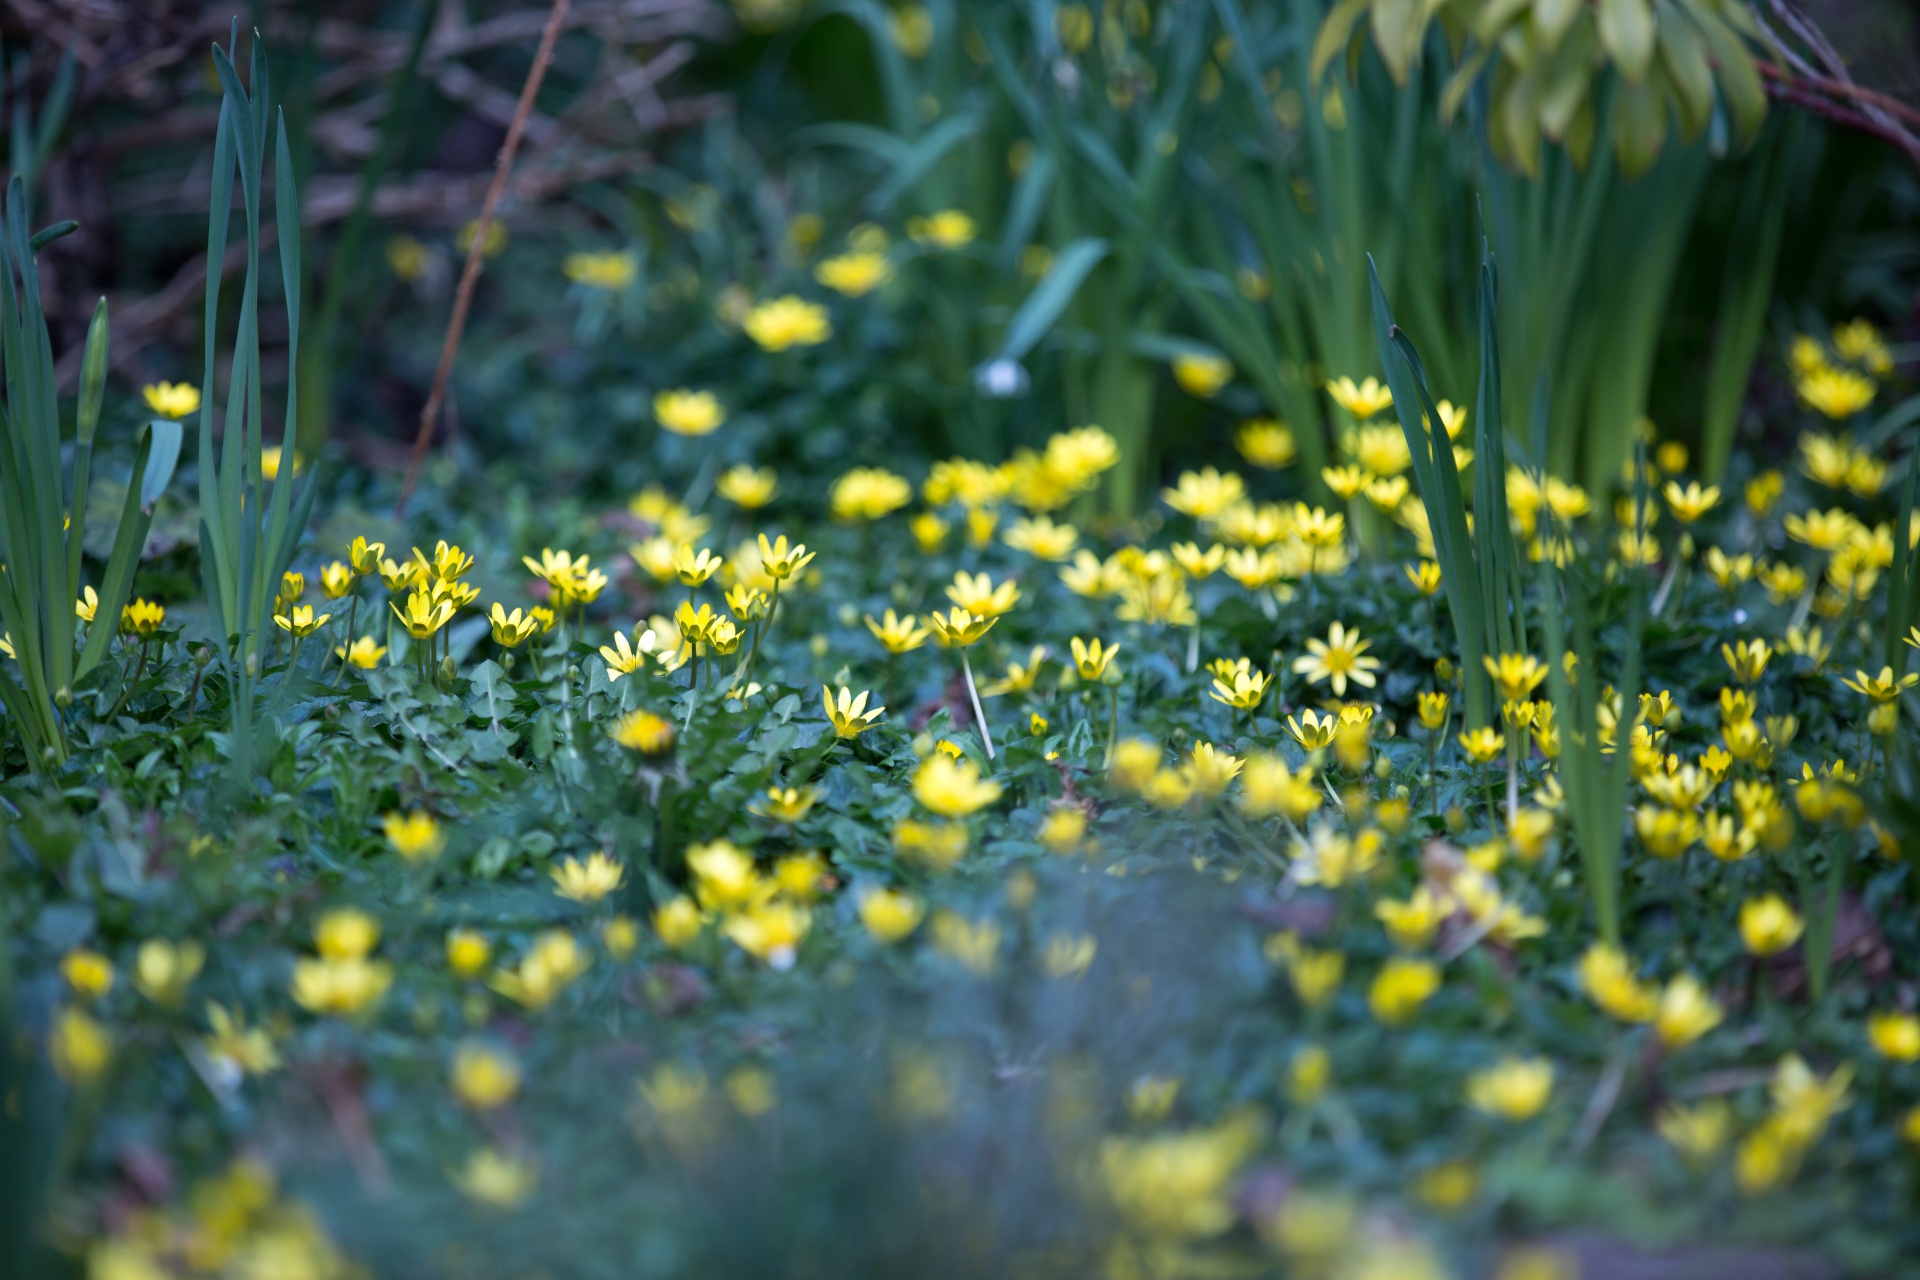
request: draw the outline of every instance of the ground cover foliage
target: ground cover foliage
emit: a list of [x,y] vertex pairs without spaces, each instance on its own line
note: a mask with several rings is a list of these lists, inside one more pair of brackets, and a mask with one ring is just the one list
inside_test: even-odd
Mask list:
[[[298,168],[258,44],[220,46],[211,246],[248,246],[238,288],[210,279],[201,382],[124,387],[108,376],[104,316],[64,403],[38,292],[31,199],[6,205],[5,780],[0,783],[0,1270],[29,1277],[1224,1276],[1892,1275],[1911,1265],[1920,1181],[1920,1045],[1911,860],[1920,849],[1920,572],[1910,344],[1851,315],[1764,327],[1710,358],[1791,390],[1682,433],[1642,420],[1655,337],[1634,383],[1569,337],[1495,225],[1410,219],[1437,259],[1369,259],[1289,289],[1291,239],[1156,238],[1146,218],[1303,214],[1182,202],[1151,114],[1215,102],[1256,31],[1229,5],[1035,9],[1023,30],[1052,56],[1106,61],[1105,93],[1035,125],[999,244],[933,161],[1022,103],[1013,20],[982,17],[976,53],[931,40],[960,10],[841,8],[873,29],[904,129],[939,128],[909,79],[968,71],[1003,95],[916,159],[874,131],[818,129],[813,140],[881,155],[880,200],[749,228],[706,183],[658,199],[664,248],[616,235],[489,268],[544,276],[545,326],[482,356],[464,388],[475,435],[434,465],[409,517],[388,515],[397,480],[270,442],[313,402],[262,353],[263,316],[302,322]],[[1351,42],[1350,124],[1408,72]],[[1323,11],[1305,6],[1268,34],[1305,72]],[[1115,182],[1091,231],[1064,190],[1079,163]],[[904,387],[943,425],[934,452],[891,429]],[[420,241],[394,237],[389,272],[410,286]],[[1138,146],[1115,180],[1090,136]],[[512,462],[462,468],[467,452],[518,441]],[[1017,252],[1056,198],[1044,260]],[[786,6],[744,6],[777,46]],[[1550,375],[1585,359],[1574,408]]]

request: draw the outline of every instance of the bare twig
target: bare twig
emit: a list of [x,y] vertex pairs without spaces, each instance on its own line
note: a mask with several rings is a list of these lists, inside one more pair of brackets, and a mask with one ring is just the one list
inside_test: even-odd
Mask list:
[[408,470],[395,509],[395,519],[402,518],[415,485],[431,436],[433,425],[444,396],[484,258],[484,249],[502,191],[570,5],[570,0],[555,0],[520,98],[519,104],[498,157],[495,172],[475,226],[433,384],[423,410]]

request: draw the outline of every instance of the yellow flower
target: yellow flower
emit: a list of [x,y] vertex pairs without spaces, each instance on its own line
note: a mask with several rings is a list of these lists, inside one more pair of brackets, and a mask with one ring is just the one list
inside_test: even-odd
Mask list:
[[1392,391],[1371,375],[1358,385],[1349,377],[1344,376],[1326,383],[1326,391],[1335,402],[1359,419],[1372,418],[1393,404]]
[[506,1053],[475,1041],[469,1041],[460,1045],[454,1053],[450,1070],[450,1088],[457,1099],[464,1105],[476,1111],[494,1110],[511,1100],[518,1092],[522,1076],[518,1064]]
[[856,738],[872,726],[884,713],[884,708],[876,705],[870,712],[866,706],[871,693],[866,690],[855,696],[849,688],[843,687],[839,690],[837,702],[831,689],[823,686],[823,698],[826,714],[839,738]]
[[1796,912],[1776,893],[1742,902],[1738,918],[1739,931],[1747,950],[1757,956],[1766,957],[1787,949],[1797,942],[1804,930],[1804,924]]
[[1868,1037],[1875,1051],[1891,1061],[1910,1063],[1920,1059],[1920,1018],[1911,1013],[1884,1012],[1871,1016],[1868,1021]]
[[758,904],[746,911],[728,917],[722,927],[726,936],[743,950],[777,971],[790,970],[797,959],[797,949],[810,930],[811,914],[805,906],[777,900]]
[[928,615],[928,622],[943,643],[949,647],[967,647],[979,641],[994,626],[998,619],[993,617],[977,617],[965,609],[955,606],[947,616],[935,611]]
[[930,635],[929,630],[919,626],[913,614],[901,619],[890,607],[881,622],[877,623],[870,614],[864,618],[865,624],[890,654],[901,654],[920,647]]
[[1836,552],[1855,536],[1859,521],[1851,514],[1838,506],[1824,512],[1813,508],[1802,514],[1788,513],[1783,520],[1783,528],[1790,538],[1823,552]]
[[121,622],[122,634],[130,633],[144,639],[156,634],[165,621],[165,608],[159,604],[140,598],[123,607]]
[[1116,644],[1104,646],[1097,637],[1088,642],[1074,636],[1069,643],[1079,677],[1089,682],[1100,681],[1105,677],[1120,646]]
[[498,601],[491,606],[489,619],[493,640],[511,650],[542,630],[539,620],[517,608],[508,613]]
[[1287,720],[1289,732],[1303,748],[1312,751],[1326,747],[1331,742],[1339,720],[1333,715],[1322,716],[1309,709],[1302,713],[1300,722],[1290,715]]
[[664,945],[674,950],[682,949],[699,935],[703,924],[699,909],[693,900],[683,895],[677,895],[656,908],[652,921],[655,932]]
[[1259,705],[1272,681],[1273,676],[1248,669],[1235,669],[1230,679],[1215,677],[1209,696],[1214,700],[1239,710],[1252,710]]
[[1548,674],[1545,664],[1530,654],[1501,654],[1497,660],[1491,655],[1483,655],[1483,663],[1503,702],[1527,699]]
[[408,595],[405,611],[390,601],[390,608],[411,637],[416,640],[425,640],[437,633],[453,616],[456,607],[449,601],[443,600],[436,603],[428,591],[416,588]]
[[1016,521],[1006,531],[1002,539],[1008,546],[1025,551],[1040,559],[1052,562],[1063,561],[1071,554],[1080,534],[1073,525],[1057,524],[1044,514]]
[[[262,449],[260,469],[262,479],[272,481],[277,479],[283,451],[280,446],[271,446]],[[293,467],[297,474],[304,466],[304,456],[296,449],[293,453]]]
[[936,871],[950,871],[967,852],[971,841],[970,833],[963,822],[929,823],[905,818],[895,825],[892,835],[895,850],[902,859],[923,864]]
[[1807,371],[1796,380],[1796,390],[1802,403],[1833,420],[1849,418],[1867,408],[1875,399],[1876,387],[1872,380],[1850,369],[1829,366]]
[[628,749],[637,751],[644,755],[659,755],[671,749],[676,735],[673,723],[646,709],[637,709],[615,720],[609,734],[615,742]]
[[107,1028],[80,1009],[68,1008],[61,1011],[53,1021],[48,1048],[49,1056],[56,1071],[64,1081],[77,1084],[89,1084],[104,1073],[112,1058],[113,1038]]
[[885,253],[856,251],[824,259],[815,266],[813,275],[820,284],[847,297],[861,297],[887,284],[894,273]]
[[1665,859],[1677,858],[1693,845],[1699,834],[1699,824],[1696,815],[1690,811],[1643,804],[1634,811],[1634,825],[1637,834],[1653,856]]
[[1417,565],[1411,564],[1404,566],[1404,571],[1408,579],[1422,596],[1432,596],[1437,592],[1441,584],[1441,570],[1437,563],[1430,560],[1421,560]]
[[739,464],[730,468],[719,477],[715,487],[722,496],[744,510],[754,510],[766,506],[773,498],[777,485],[776,475],[772,468],[757,469],[747,464]]
[[200,1041],[210,1058],[232,1076],[263,1075],[279,1068],[280,1061],[271,1037],[263,1028],[247,1028],[243,1014],[210,1002],[205,1008],[211,1033]]
[[536,1190],[538,1182],[538,1164],[530,1158],[511,1154],[490,1146],[476,1149],[459,1170],[450,1175],[454,1185],[471,1200],[492,1209],[510,1210],[525,1202]]
[[1768,470],[1755,475],[1746,484],[1743,492],[1744,500],[1750,513],[1757,519],[1764,519],[1770,514],[1784,493],[1784,478],[1778,470]]
[[569,985],[591,966],[591,957],[565,929],[549,929],[536,936],[516,967],[497,971],[489,983],[493,989],[529,1009],[544,1009],[562,994]]
[[[910,529],[920,550],[925,554],[932,555],[943,547],[949,528],[949,524],[932,511],[922,511],[914,516],[910,524]],[[974,515],[982,513],[969,511],[969,522]]]
[[1661,1042],[1670,1050],[1685,1046],[1720,1024],[1724,1018],[1723,1010],[1701,983],[1690,974],[1682,974],[1669,982],[1661,995],[1654,1021],[1655,1031]]
[[953,604],[977,617],[994,619],[1009,613],[1020,597],[1018,584],[1011,580],[1004,581],[996,586],[987,573],[970,574],[960,570],[944,592]]
[[969,215],[957,209],[945,209],[927,217],[910,217],[905,225],[908,236],[923,246],[938,250],[955,250],[966,246],[975,237],[975,223]]
[[414,810],[404,814],[394,811],[383,818],[383,829],[389,844],[408,864],[428,863],[438,858],[445,847],[446,837],[437,819],[430,813],[423,810]]
[[1331,1061],[1326,1049],[1317,1045],[1308,1045],[1296,1052],[1289,1063],[1287,1074],[1287,1092],[1290,1100],[1297,1105],[1305,1106],[1317,1100],[1325,1091],[1331,1076]]
[[964,818],[996,802],[1002,794],[1002,784],[992,779],[980,779],[978,766],[971,760],[955,760],[937,751],[925,759],[916,770],[912,784],[915,797],[926,808],[946,818]]
[[1755,639],[1731,645],[1723,643],[1722,654],[1735,679],[1742,684],[1752,684],[1760,679],[1772,655],[1772,650],[1764,639]]
[[1659,990],[1636,980],[1626,956],[1618,950],[1596,942],[1583,955],[1577,970],[1583,987],[1601,1009],[1618,1020],[1633,1023],[1651,1022],[1657,1017],[1660,995]]
[[63,955],[59,966],[63,978],[71,990],[86,999],[100,999],[111,991],[115,978],[114,968],[110,960],[100,953],[89,949],[73,949]]
[[273,614],[274,623],[297,639],[312,635],[330,620],[331,614],[316,615],[311,605],[294,605],[290,614]]
[[560,897],[583,904],[598,902],[621,887],[625,878],[624,866],[603,851],[594,851],[585,861],[572,857],[551,868],[550,873],[555,883],[555,893]]
[[1184,353],[1172,359],[1171,368],[1176,381],[1182,389],[1199,398],[1211,399],[1232,380],[1234,373],[1233,364],[1218,354]]
[[712,433],[726,421],[726,413],[716,396],[710,391],[681,388],[659,392],[654,396],[653,405],[655,419],[664,430],[684,437],[702,437]]
[[1254,419],[1242,424],[1235,436],[1235,447],[1250,464],[1264,469],[1275,470],[1283,468],[1294,460],[1297,450],[1296,442],[1290,427],[1270,419]]
[[1376,1020],[1387,1026],[1397,1026],[1407,1022],[1440,987],[1441,977],[1439,967],[1426,959],[1395,956],[1385,962],[1369,989],[1369,1007]]
[[1375,904],[1374,913],[1395,945],[1404,949],[1417,950],[1430,944],[1441,922],[1451,911],[1453,905],[1450,900],[1437,896],[1429,887],[1422,885],[1405,901],[1383,899]]
[[748,811],[779,823],[794,824],[802,820],[822,795],[818,788],[770,787],[764,795],[748,804]]
[[1467,1099],[1476,1110],[1513,1122],[1529,1119],[1543,1109],[1550,1097],[1555,1073],[1551,1062],[1543,1058],[1526,1059],[1509,1056],[1492,1067],[1470,1076],[1467,1087]]
[[924,906],[909,894],[885,888],[875,888],[861,896],[858,906],[859,917],[870,936],[883,945],[889,945],[904,939],[917,929],[924,915]]
[[1002,934],[999,925],[989,917],[972,922],[953,911],[943,910],[934,915],[931,925],[934,947],[943,955],[978,975],[988,975],[995,966]]
[[1478,729],[1459,734],[1457,740],[1473,761],[1482,764],[1490,762],[1504,751],[1506,744],[1506,736],[1491,726],[1484,726]]
[[340,599],[351,591],[356,577],[348,564],[335,560],[322,568],[320,579],[323,592],[330,599]]
[[637,276],[639,260],[631,251],[585,251],[570,253],[562,261],[563,274],[571,281],[586,288],[614,292],[623,291],[632,285]]
[[1723,1100],[1711,1097],[1690,1108],[1679,1104],[1669,1104],[1656,1118],[1656,1129],[1691,1165],[1702,1166],[1723,1148],[1730,1133],[1732,1120],[1731,1111]]
[[166,1007],[177,1007],[184,1002],[189,987],[202,968],[205,953],[201,944],[193,939],[176,943],[155,937],[144,942],[137,952],[132,978],[135,989],[148,999]]
[[1308,653],[1295,659],[1292,668],[1296,673],[1305,674],[1312,685],[1328,680],[1335,695],[1344,698],[1349,681],[1364,688],[1373,688],[1377,681],[1372,673],[1380,667],[1380,660],[1363,654],[1370,644],[1356,631],[1350,631],[1338,620],[1331,624],[1326,641],[1310,637],[1306,642]]
[[781,857],[775,864],[773,879],[778,891],[797,901],[810,902],[835,885],[836,881],[826,863],[818,852],[810,851]]
[[360,959],[369,954],[378,944],[381,932],[379,923],[372,916],[353,908],[344,908],[326,912],[315,925],[315,947],[323,958],[331,960]]
[[189,416],[200,410],[201,396],[199,387],[186,383],[164,382],[142,386],[142,395],[149,409],[163,417],[178,420]]
[[1888,703],[1899,697],[1900,693],[1920,683],[1920,673],[1909,673],[1896,677],[1891,667],[1884,666],[1877,677],[1869,676],[1865,671],[1856,669],[1855,678],[1842,680],[1846,686],[1867,697],[1875,703]]
[[1372,473],[1358,466],[1329,466],[1322,469],[1322,480],[1333,494],[1344,502],[1350,502],[1376,478]]
[[1184,573],[1197,580],[1204,580],[1222,567],[1228,554],[1226,547],[1216,543],[1203,550],[1196,542],[1175,543],[1171,549],[1171,557]]
[[1879,377],[1887,377],[1892,371],[1891,355],[1877,329],[1868,320],[1857,318],[1834,328],[1833,339],[1835,350],[1845,360]]
[[1423,691],[1418,695],[1417,714],[1422,727],[1431,732],[1437,732],[1444,727],[1448,720],[1449,694],[1443,691]]
[[1049,810],[1036,835],[1038,842],[1051,853],[1063,855],[1077,851],[1084,844],[1088,823],[1087,813],[1083,808],[1068,804],[1058,804]]
[[323,955],[320,959],[302,958],[295,962],[291,995],[297,1004],[313,1013],[348,1017],[366,1010],[381,999],[391,984],[393,975],[391,966],[384,962],[358,957],[329,958]]
[[1181,474],[1175,487],[1161,490],[1163,499],[1170,507],[1197,520],[1208,521],[1216,519],[1229,508],[1242,501],[1245,496],[1244,482],[1239,475],[1229,472],[1223,474],[1211,466],[1198,472],[1188,471]]
[[458,978],[471,979],[483,972],[492,957],[492,947],[487,938],[476,930],[462,927],[449,930],[445,940],[445,952],[449,968]]
[[742,327],[750,339],[764,350],[778,353],[793,347],[819,345],[831,337],[833,330],[825,308],[791,294],[756,304],[743,318]]

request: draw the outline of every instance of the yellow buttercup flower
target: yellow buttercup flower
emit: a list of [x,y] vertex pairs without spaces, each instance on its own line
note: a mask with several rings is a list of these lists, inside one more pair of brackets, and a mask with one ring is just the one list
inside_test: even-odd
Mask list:
[[930,633],[926,628],[919,626],[913,614],[901,619],[892,609],[887,609],[882,621],[878,622],[870,615],[864,618],[866,626],[890,654],[898,655],[920,647],[929,637]]
[[115,976],[112,962],[101,953],[87,949],[73,949],[64,954],[60,963],[60,971],[69,988],[77,994],[89,999],[101,999],[112,989]]
[[621,746],[648,756],[662,754],[671,749],[676,735],[672,722],[648,710],[639,709],[628,713],[615,721],[610,731],[611,738]]
[[1883,1012],[1871,1016],[1868,1021],[1868,1039],[1877,1053],[1890,1061],[1905,1063],[1920,1061],[1920,1018],[1911,1013]]
[[312,635],[330,620],[331,614],[316,614],[311,605],[295,605],[289,614],[277,613],[273,615],[274,623],[297,639]]
[[460,1169],[450,1175],[455,1186],[475,1203],[493,1209],[510,1210],[524,1203],[536,1190],[538,1183],[538,1163],[531,1158],[503,1151],[493,1147],[481,1147],[472,1152]]
[[390,607],[410,636],[416,640],[424,640],[436,634],[453,616],[456,607],[450,602],[443,600],[436,604],[428,591],[416,589],[408,596],[405,611],[390,601]]
[[1483,663],[1501,699],[1508,702],[1527,699],[1545,679],[1548,673],[1545,664],[1530,654],[1500,654],[1497,660],[1493,655],[1483,655]]
[[681,584],[691,587],[703,586],[724,564],[724,560],[705,548],[696,551],[691,545],[683,545],[676,550],[674,562],[675,573]]
[[1796,391],[1802,403],[1833,420],[1847,419],[1869,407],[1875,398],[1876,388],[1872,379],[1846,368],[1828,366],[1811,370],[1799,377],[1796,382]]
[[1691,524],[1720,503],[1721,491],[1716,485],[1703,487],[1697,482],[1691,482],[1683,488],[1677,481],[1668,481],[1662,489],[1662,494],[1675,519],[1683,525]]
[[1484,764],[1493,760],[1505,750],[1506,736],[1491,726],[1484,726],[1478,729],[1461,733],[1457,739],[1461,746],[1474,762]]
[[413,810],[406,813],[392,812],[383,818],[383,831],[390,846],[403,860],[411,864],[431,862],[439,857],[446,844],[446,834],[433,814],[423,810]]
[[876,723],[884,714],[884,707],[875,706],[870,710],[866,709],[870,692],[864,691],[855,696],[850,688],[841,687],[837,701],[831,688],[823,686],[823,702],[827,716],[838,738],[856,738]]
[[638,259],[634,253],[627,251],[584,251],[567,254],[562,263],[563,274],[572,282],[586,288],[610,292],[624,291],[632,285],[638,275]]
[[1208,696],[1218,702],[1236,709],[1250,711],[1258,707],[1274,677],[1249,669],[1236,669],[1229,678],[1216,676]]
[[730,468],[720,476],[716,483],[716,490],[726,499],[744,510],[756,510],[765,506],[773,499],[777,485],[776,473],[770,468],[757,469],[747,464],[739,464]]
[[1357,631],[1350,631],[1338,620],[1331,624],[1327,639],[1309,638],[1306,642],[1308,653],[1295,659],[1292,668],[1296,673],[1305,674],[1310,684],[1328,681],[1336,697],[1345,697],[1349,681],[1364,688],[1373,688],[1377,680],[1373,674],[1381,665],[1378,659],[1364,655],[1369,645]]
[[957,606],[944,616],[936,610],[928,615],[927,621],[944,645],[963,648],[978,642],[994,626],[998,619],[994,617],[977,617],[965,609]]
[[1422,885],[1406,900],[1383,899],[1375,903],[1374,913],[1396,946],[1408,950],[1417,950],[1430,944],[1442,920],[1452,911],[1453,905],[1451,901],[1434,893],[1428,886]]
[[777,353],[796,347],[820,345],[832,336],[832,326],[825,308],[791,294],[757,304],[745,314],[741,324],[748,337],[764,350]]
[[1199,398],[1211,399],[1233,379],[1234,369],[1231,361],[1219,355],[1200,353],[1184,353],[1171,360],[1171,367],[1175,380],[1182,389]]
[[1523,1121],[1539,1113],[1550,1098],[1555,1073],[1551,1062],[1543,1058],[1527,1059],[1509,1056],[1495,1065],[1470,1077],[1467,1086],[1468,1101],[1475,1109],[1511,1122]]
[[878,887],[862,895],[858,904],[858,915],[869,935],[884,945],[889,945],[905,938],[917,929],[924,916],[925,910],[921,903],[908,893]]
[[847,297],[862,297],[887,284],[893,277],[892,267],[885,253],[857,251],[824,259],[815,266],[813,276],[821,284]]
[[187,383],[164,382],[142,386],[142,395],[149,409],[160,416],[176,420],[185,418],[199,411],[202,396],[198,387]]
[[324,594],[330,599],[339,599],[345,596],[352,590],[356,576],[350,566],[343,562],[333,561],[322,568],[320,577],[321,586]]
[[1355,417],[1363,420],[1375,416],[1393,404],[1392,391],[1371,375],[1357,386],[1352,378],[1344,376],[1326,383],[1326,390],[1331,398]]
[[482,973],[492,958],[492,945],[484,935],[471,928],[456,928],[449,931],[445,940],[445,952],[449,968],[458,978],[471,979]]
[[205,954],[202,944],[191,939],[176,943],[158,937],[143,942],[137,953],[132,975],[133,986],[146,998],[165,1007],[176,1008],[183,1003],[191,984],[203,966]]
[[664,945],[673,950],[682,949],[696,938],[704,927],[699,908],[693,900],[683,895],[677,895],[659,906],[655,911],[652,922],[656,934]]
[[798,947],[810,931],[811,913],[806,907],[785,901],[773,900],[728,917],[721,928],[726,936],[743,950],[777,971],[790,970],[796,961]]
[[1753,684],[1761,678],[1772,655],[1772,650],[1764,639],[1755,639],[1734,644],[1722,644],[1722,654],[1735,679],[1742,684]]
[[1804,931],[1804,923],[1796,912],[1776,893],[1742,902],[1738,915],[1739,933],[1747,950],[1757,956],[1766,957],[1787,949],[1796,943]]
[[1216,519],[1245,498],[1244,482],[1239,475],[1229,472],[1224,474],[1210,466],[1198,472],[1189,471],[1181,474],[1175,487],[1162,490],[1163,500],[1172,508],[1197,520],[1208,521]]
[[450,1088],[456,1098],[464,1105],[476,1111],[494,1110],[512,1100],[521,1085],[521,1071],[516,1061],[505,1052],[479,1042],[471,1041],[462,1044],[455,1050],[450,1069]]
[[157,633],[165,621],[166,611],[162,605],[140,598],[123,607],[121,622],[122,634],[131,634],[143,639],[150,638]]
[[77,1084],[86,1084],[98,1079],[106,1070],[111,1061],[113,1050],[113,1038],[108,1029],[81,1009],[69,1008],[61,1011],[54,1019],[48,1045],[49,1056],[56,1071],[64,1081]]
[[334,654],[344,662],[360,670],[371,670],[378,665],[379,661],[388,651],[386,646],[378,645],[372,637],[359,637],[349,646],[335,646]]
[[1001,783],[980,777],[978,766],[971,760],[956,760],[937,752],[925,758],[915,772],[912,783],[913,794],[922,806],[946,818],[964,818],[996,802],[1004,791]]
[[1362,492],[1375,478],[1372,473],[1359,466],[1328,466],[1321,471],[1322,479],[1330,491],[1343,502],[1350,502]]
[[908,218],[905,226],[908,236],[924,247],[949,251],[964,247],[975,238],[975,225],[973,219],[962,210],[946,209],[927,217]]
[[1088,642],[1074,636],[1070,641],[1070,647],[1078,673],[1081,679],[1091,682],[1103,680],[1120,646],[1116,644],[1104,646],[1097,637]]
[[1269,419],[1255,419],[1242,424],[1235,436],[1235,447],[1251,465],[1269,470],[1281,469],[1290,464],[1297,454],[1297,445],[1291,429],[1279,422]]
[[1869,676],[1865,671],[1856,669],[1855,678],[1842,680],[1846,686],[1865,696],[1875,703],[1888,703],[1899,697],[1902,692],[1920,683],[1920,673],[1909,673],[1896,677],[1892,668],[1883,666],[1878,676]]
[[953,604],[977,617],[993,619],[1006,615],[1020,599],[1020,591],[1017,582],[1008,579],[996,585],[986,573],[971,574],[960,570],[944,592]]
[[1040,559],[1052,562],[1063,561],[1071,554],[1078,540],[1079,532],[1073,525],[1057,524],[1044,514],[1019,520],[1009,526],[1002,538],[1006,545],[1029,553]]
[[557,896],[582,904],[598,902],[621,887],[625,880],[625,867],[603,851],[593,851],[584,861],[571,856],[549,870],[555,886]]
[[1683,974],[1670,981],[1661,994],[1654,1018],[1655,1033],[1667,1049],[1676,1049],[1692,1042],[1721,1023],[1724,1016],[1722,1008],[1699,981],[1690,974]]
[[1376,1020],[1387,1026],[1398,1026],[1408,1021],[1439,988],[1441,981],[1440,968],[1430,960],[1395,956],[1384,963],[1369,990],[1369,1007]]
[[658,392],[652,401],[655,419],[663,429],[674,434],[689,437],[702,437],[710,434],[726,422],[726,414],[717,397],[710,391],[681,388]]
[[800,822],[822,795],[817,788],[772,787],[762,796],[748,804],[748,811],[776,822],[791,824]]

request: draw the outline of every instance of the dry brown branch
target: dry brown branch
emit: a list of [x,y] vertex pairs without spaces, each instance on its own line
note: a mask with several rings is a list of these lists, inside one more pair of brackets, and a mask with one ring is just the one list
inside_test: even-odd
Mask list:
[[421,418],[408,470],[395,509],[395,519],[402,518],[416,483],[464,329],[466,318],[483,261],[488,232],[542,81],[569,8],[569,0],[555,0],[521,95],[519,105],[498,157],[494,176],[475,226],[436,373]]

